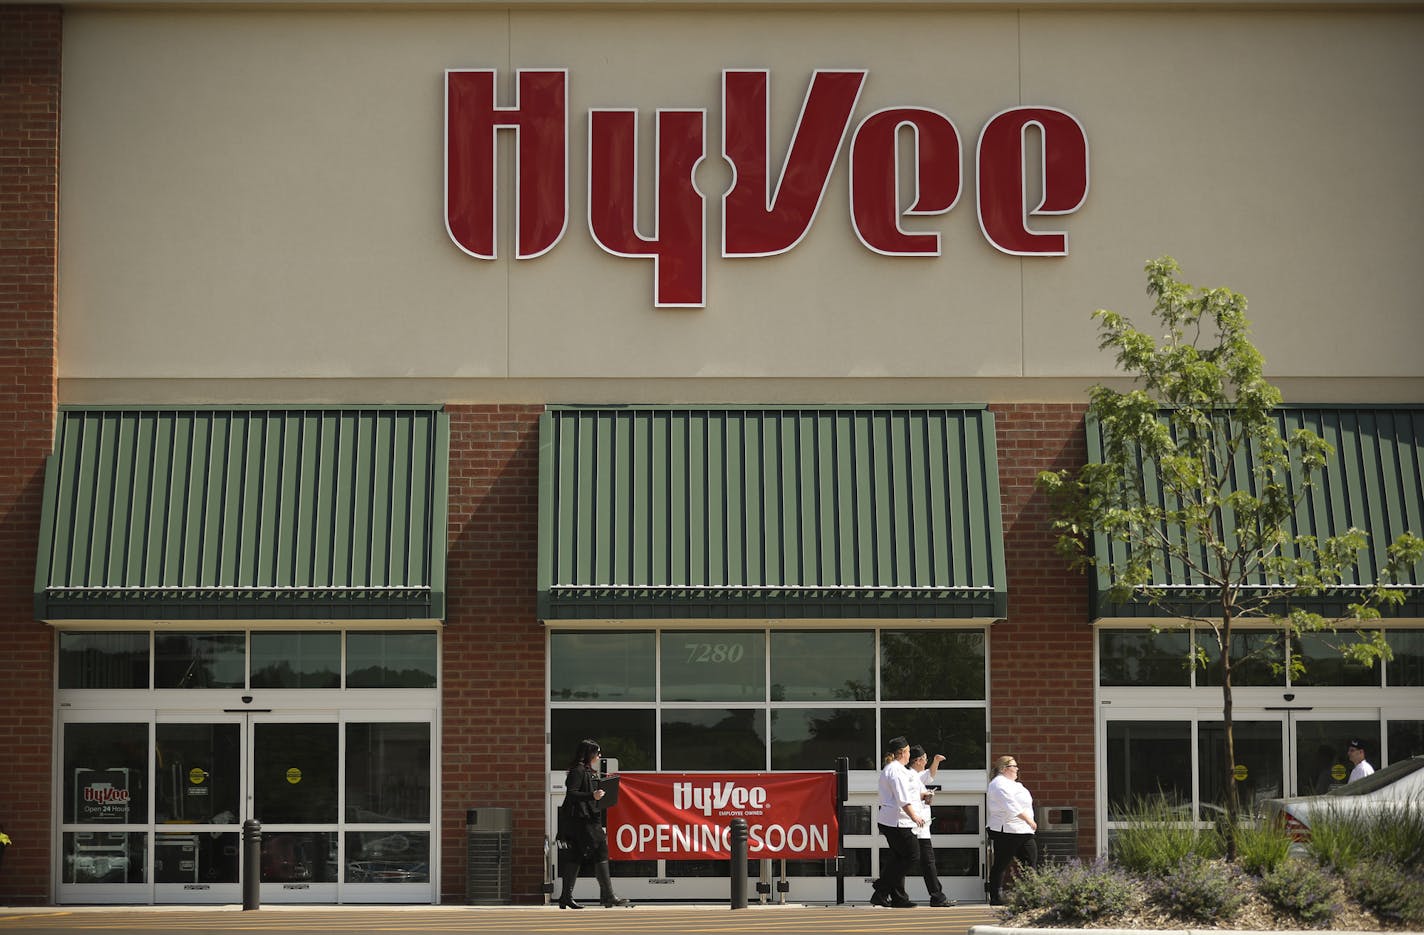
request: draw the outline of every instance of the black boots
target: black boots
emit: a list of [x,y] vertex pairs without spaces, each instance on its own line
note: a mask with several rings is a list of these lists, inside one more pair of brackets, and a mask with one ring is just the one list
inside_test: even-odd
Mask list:
[[609,862],[605,860],[597,863],[596,868],[596,876],[599,882],[601,903],[604,908],[629,907],[633,905],[629,900],[617,897],[613,892]]
[[562,884],[562,890],[558,904],[560,909],[583,909],[582,905],[578,904],[573,897],[573,890],[578,874],[580,864],[576,861],[565,861],[560,864],[560,873]]

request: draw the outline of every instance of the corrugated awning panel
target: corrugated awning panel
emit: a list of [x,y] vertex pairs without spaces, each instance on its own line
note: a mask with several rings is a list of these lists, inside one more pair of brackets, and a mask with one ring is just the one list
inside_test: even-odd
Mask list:
[[551,407],[541,419],[539,609],[542,619],[816,617],[1000,617],[1006,610],[995,436],[992,414],[982,408],[763,408]]
[[289,409],[119,408],[61,410],[54,454],[49,458],[36,583],[36,615],[41,619],[227,619],[231,618],[436,619],[443,618],[448,474],[448,417],[436,408],[340,408]]
[[[1424,533],[1424,410],[1405,407],[1317,407],[1285,407],[1276,412],[1277,427],[1286,437],[1304,427],[1331,443],[1335,451],[1300,506],[1288,531],[1291,537],[1307,535],[1323,538],[1342,534],[1353,527],[1368,533],[1368,545],[1336,593],[1298,600],[1292,604],[1329,615],[1342,615],[1362,586],[1377,581],[1389,546],[1402,532]],[[1167,563],[1154,568],[1152,586],[1166,593],[1168,608],[1155,607],[1144,601],[1113,605],[1108,599],[1109,578],[1105,569],[1125,558],[1125,544],[1099,536],[1094,544],[1098,564],[1095,617],[1158,616],[1193,607],[1203,595],[1203,582],[1184,562]],[[1416,567],[1406,586],[1407,602],[1395,615],[1424,617],[1424,567]],[[1257,492],[1249,451],[1233,464],[1233,476],[1238,489]],[[1139,467],[1149,496],[1166,506],[1165,494],[1150,463],[1141,460]],[[1101,460],[1104,445],[1100,428],[1090,417],[1087,427],[1090,460]],[[1251,584],[1260,595],[1282,584],[1259,574]]]

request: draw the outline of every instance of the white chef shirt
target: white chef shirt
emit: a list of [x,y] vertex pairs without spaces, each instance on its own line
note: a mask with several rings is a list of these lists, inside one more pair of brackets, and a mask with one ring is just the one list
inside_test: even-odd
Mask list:
[[1034,830],[1027,822],[1018,816],[1022,813],[1032,814],[1032,796],[1021,783],[1000,773],[989,783],[987,793],[987,828],[992,831],[1025,834],[1031,834]]
[[917,801],[912,785],[915,776],[908,768],[897,760],[891,760],[881,771],[878,784],[880,805],[877,814],[877,823],[892,827],[914,828],[916,823],[903,811],[903,806]]

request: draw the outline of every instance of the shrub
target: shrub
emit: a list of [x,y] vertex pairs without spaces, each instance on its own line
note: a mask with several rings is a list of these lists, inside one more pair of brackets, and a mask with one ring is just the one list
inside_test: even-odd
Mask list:
[[1039,921],[1056,923],[1079,924],[1094,922],[1126,911],[1133,901],[1134,883],[1125,873],[1099,860],[1089,865],[1076,862],[1047,864],[1037,869],[1028,869],[1020,873],[1013,887],[1005,893],[1006,909],[1011,913],[1041,913]]
[[1162,877],[1189,857],[1212,858],[1221,854],[1221,839],[1215,830],[1198,828],[1190,818],[1180,813],[1161,796],[1137,799],[1130,808],[1114,813],[1113,820],[1121,826],[1114,831],[1109,848],[1110,857],[1126,869],[1149,877]]
[[1259,892],[1280,911],[1307,925],[1318,927],[1327,927],[1340,909],[1337,897],[1337,884],[1334,878],[1310,861],[1292,860],[1284,863],[1263,877],[1259,885]]
[[1371,813],[1368,824],[1364,831],[1371,856],[1392,862],[1403,868],[1415,871],[1424,871],[1424,801],[1417,799],[1411,803],[1392,804]]
[[1341,873],[1346,872],[1375,850],[1369,839],[1368,828],[1372,822],[1365,816],[1350,813],[1335,807],[1326,807],[1315,810],[1310,817],[1310,830],[1307,846],[1310,853],[1321,866],[1332,868]]
[[1207,860],[1193,856],[1185,859],[1152,885],[1152,900],[1177,917],[1200,923],[1211,923],[1232,917],[1246,900],[1239,871],[1221,862]]
[[1238,860],[1242,869],[1251,874],[1261,876],[1281,866],[1287,860],[1292,841],[1289,835],[1281,825],[1266,820],[1258,824],[1243,824],[1237,827]]
[[1364,812],[1348,812],[1339,807],[1325,808],[1311,815],[1308,848],[1318,862],[1343,874],[1364,860],[1373,859],[1385,860],[1411,870],[1424,869],[1424,807],[1419,803],[1393,803]]
[[1424,925],[1424,876],[1412,873],[1390,861],[1362,861],[1350,869],[1344,877],[1347,892],[1359,903],[1383,921],[1413,927]]

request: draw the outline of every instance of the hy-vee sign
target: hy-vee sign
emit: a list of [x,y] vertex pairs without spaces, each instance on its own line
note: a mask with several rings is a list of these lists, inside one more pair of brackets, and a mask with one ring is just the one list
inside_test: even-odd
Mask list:
[[[497,130],[515,131],[516,184],[512,211],[516,260],[534,259],[557,245],[568,227],[568,71],[561,69],[519,69],[513,106],[497,105],[495,69],[446,71],[445,213],[448,235],[465,252],[480,259],[496,259]],[[722,154],[735,172],[720,213],[723,258],[767,257],[790,251],[805,237],[820,207],[867,76],[865,70],[817,70],[811,78],[780,174],[771,172],[767,70],[727,70],[722,73]],[[653,170],[654,229],[650,235],[638,230],[637,111],[599,108],[588,111],[588,227],[593,240],[611,255],[654,260],[654,303],[661,307],[702,307],[706,300],[706,197],[695,187],[694,172],[706,153],[706,110],[658,109]],[[920,106],[882,108],[864,117],[849,135],[849,217],[857,238],[869,250],[889,256],[940,256],[939,234],[904,230],[903,217],[943,214],[957,205],[962,189],[962,143],[957,127],[946,114]],[[975,191],[980,229],[990,245],[1015,256],[1059,256],[1067,254],[1067,234],[1029,228],[1031,216],[1071,214],[1082,205],[1088,190],[1088,145],[1083,126],[1069,113],[1049,106],[1018,106],[997,113],[981,128],[975,152]],[[914,179],[901,181],[899,145],[911,139]],[[899,203],[902,189],[915,193],[909,206]],[[1031,187],[1026,173],[1036,164],[1039,177]]]

